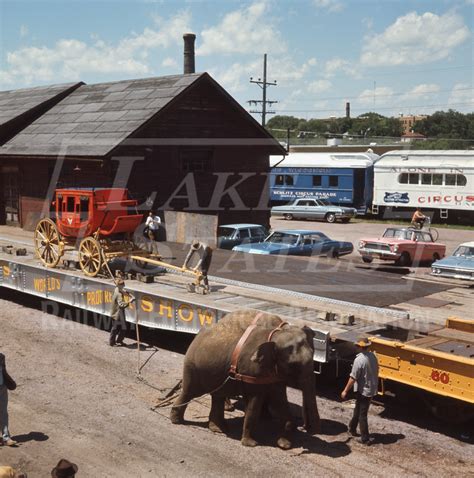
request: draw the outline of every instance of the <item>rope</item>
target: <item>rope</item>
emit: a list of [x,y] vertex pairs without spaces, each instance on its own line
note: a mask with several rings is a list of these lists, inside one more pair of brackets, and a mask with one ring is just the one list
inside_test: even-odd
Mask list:
[[151,411],[156,411],[157,408],[166,408],[177,407],[175,408],[186,406],[191,403],[199,400],[197,399],[206,396],[211,395],[219,390],[230,380],[236,380],[229,376],[228,376],[220,386],[213,390],[190,400],[184,403],[177,405],[165,405],[170,401],[178,396],[178,394],[168,397],[163,400],[159,403],[153,407],[151,407]]

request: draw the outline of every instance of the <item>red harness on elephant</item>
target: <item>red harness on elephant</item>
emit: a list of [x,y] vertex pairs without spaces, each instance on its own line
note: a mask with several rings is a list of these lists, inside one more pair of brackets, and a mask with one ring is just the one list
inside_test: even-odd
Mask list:
[[[257,323],[259,319],[264,313],[259,313],[245,331],[239,340],[232,354],[231,361],[231,365],[229,371],[229,376],[233,379],[252,384],[264,384],[277,383],[283,379],[278,374],[276,369],[272,374],[263,376],[253,376],[241,374],[237,372],[237,363],[243,346],[253,330],[257,327]],[[288,323],[281,320],[281,323],[274,329],[270,333],[266,342],[270,342],[274,333],[282,329]]]

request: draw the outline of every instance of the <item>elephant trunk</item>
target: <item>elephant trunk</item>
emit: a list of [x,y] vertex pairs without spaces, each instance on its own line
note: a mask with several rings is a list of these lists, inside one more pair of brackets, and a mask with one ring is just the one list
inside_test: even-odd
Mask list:
[[307,377],[301,388],[303,396],[303,414],[304,426],[307,432],[311,434],[319,433],[320,429],[320,419],[317,406],[314,377],[312,373],[311,373],[310,377]]

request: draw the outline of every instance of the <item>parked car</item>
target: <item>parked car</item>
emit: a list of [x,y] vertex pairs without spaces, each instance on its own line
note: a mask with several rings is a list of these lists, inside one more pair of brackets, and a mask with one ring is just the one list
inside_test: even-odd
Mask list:
[[256,224],[231,224],[229,225],[223,225],[218,227],[217,236],[217,247],[231,250],[234,246],[244,243],[254,243],[263,241],[268,234],[267,230],[264,226]]
[[458,246],[452,255],[436,262],[432,264],[432,275],[448,277],[452,278],[469,280],[474,281],[474,242],[467,242]]
[[357,210],[354,208],[335,206],[325,199],[301,198],[283,206],[275,206],[271,208],[271,215],[276,217],[281,216],[288,220],[297,219],[302,219],[325,220],[326,222],[333,223],[339,220],[346,223],[357,214]]
[[255,254],[279,254],[302,255],[327,255],[333,257],[338,257],[346,254],[350,254],[353,250],[353,244],[349,242],[344,242],[332,240],[321,232],[309,230],[276,230],[267,237],[263,242],[255,244],[244,244],[233,247],[233,251],[244,252]]
[[411,228],[401,228],[391,227],[386,229],[381,238],[364,238],[360,240],[358,250],[362,257],[362,260],[366,263],[371,263],[375,257],[382,260],[394,261],[396,265],[405,267],[414,263],[429,262],[431,263],[445,257],[446,245],[436,242],[430,232]]

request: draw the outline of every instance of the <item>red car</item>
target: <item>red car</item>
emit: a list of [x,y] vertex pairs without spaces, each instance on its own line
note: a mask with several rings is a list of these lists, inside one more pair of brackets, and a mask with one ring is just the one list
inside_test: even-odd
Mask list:
[[446,250],[446,245],[436,242],[429,231],[419,230],[412,228],[398,228],[392,227],[386,229],[382,237],[378,238],[360,239],[358,250],[362,257],[362,260],[366,263],[371,263],[374,258],[385,260],[394,261],[396,265],[406,267],[414,263],[418,264],[422,262],[431,263],[444,257]]

